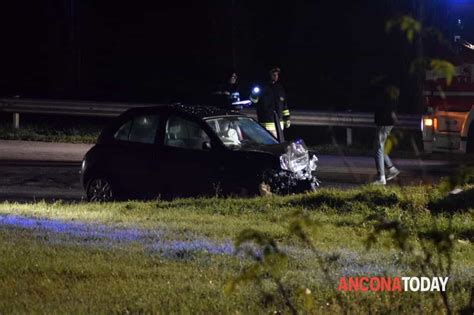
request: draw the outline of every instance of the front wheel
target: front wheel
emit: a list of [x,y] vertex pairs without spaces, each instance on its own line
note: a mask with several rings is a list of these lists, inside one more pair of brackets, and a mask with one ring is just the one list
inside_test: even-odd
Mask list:
[[260,195],[265,196],[274,194],[281,195],[287,195],[293,193],[293,189],[298,185],[298,180],[293,173],[288,172],[284,171],[268,170],[263,173],[262,179],[263,179],[259,186]]
[[90,180],[86,191],[87,200],[93,202],[105,202],[112,201],[115,197],[115,193],[112,185],[109,179],[104,177],[95,178]]
[[264,186],[260,185],[260,191],[261,195],[268,195],[267,191],[274,194],[281,195],[286,195],[298,193],[309,192],[313,192],[316,190],[320,183],[316,177],[312,175],[309,178],[303,179],[294,173],[282,171],[275,171],[271,170],[264,173],[263,178],[263,182]]

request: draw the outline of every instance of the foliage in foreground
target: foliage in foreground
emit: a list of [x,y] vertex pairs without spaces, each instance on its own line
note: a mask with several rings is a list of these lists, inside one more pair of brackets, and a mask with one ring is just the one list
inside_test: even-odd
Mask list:
[[[405,264],[410,267],[404,272],[403,277],[409,273],[415,276],[432,277],[453,277],[453,252],[455,245],[455,238],[452,229],[440,230],[436,225],[437,221],[433,218],[433,227],[429,231],[421,232],[410,228],[399,220],[389,220],[379,215],[367,216],[366,221],[372,228],[365,242],[368,250],[386,234],[391,241],[388,246],[395,249],[400,255],[399,266]],[[239,275],[228,282],[226,289],[227,293],[235,292],[238,287],[249,282],[256,283],[264,299],[280,300],[290,313],[297,314],[302,311],[310,313],[318,313],[319,309],[315,306],[314,299],[311,295],[311,290],[303,286],[293,287],[284,279],[289,273],[289,256],[281,249],[276,240],[269,236],[256,230],[246,229],[240,233],[235,242],[237,249],[248,243],[254,243],[258,249],[245,250],[255,263],[247,266]],[[431,311],[442,309],[448,314],[453,314],[455,310],[462,313],[470,313],[474,311],[474,281],[470,279],[461,284],[459,280],[450,286],[451,291],[440,291],[410,302],[408,307],[400,303],[400,293],[380,293],[380,295],[387,295],[384,304],[370,297],[362,303],[354,302],[354,297],[338,291],[334,287],[332,298],[333,309],[346,313],[365,311],[370,312],[375,311],[385,313],[397,310],[403,312],[416,310],[422,313],[431,310],[424,305],[430,299],[430,304],[434,306]],[[288,234],[300,240],[315,256],[315,265],[320,269],[329,288],[337,281],[328,270],[342,257],[336,255],[327,257],[319,251],[313,240],[317,235],[319,223],[311,219],[307,214],[298,212],[289,217]],[[276,288],[273,292],[263,289],[265,282],[273,283]],[[351,277],[362,276],[371,276],[368,272],[350,274]],[[381,274],[372,276],[386,276],[391,273],[388,268]],[[464,299],[470,293],[470,299],[460,306],[459,301]],[[416,224],[416,219],[413,219],[412,226]]]
[[[424,313],[445,309],[443,298],[437,293],[340,293],[336,291],[339,277],[363,274],[424,275],[417,266],[429,257],[420,245],[422,238],[432,254],[430,262],[437,264],[436,258],[441,254],[444,271],[447,267],[447,257],[441,249],[449,249],[453,279],[449,284],[448,301],[451,310],[458,311],[469,304],[474,266],[472,219],[474,212],[473,206],[457,209],[458,203],[449,203],[450,195],[433,187],[367,187],[351,190],[321,189],[317,193],[282,197],[247,199],[185,199],[172,201],[130,202],[102,204],[35,203],[31,204],[0,203],[0,312],[11,313],[234,313],[286,313],[293,309],[312,313],[333,312],[409,312],[415,308]],[[242,249],[237,253],[228,252],[226,243],[239,234],[237,245]],[[446,203],[434,212],[429,206],[440,201]],[[464,191],[467,196],[473,196],[473,186],[466,186]],[[19,227],[15,220],[26,223]]]

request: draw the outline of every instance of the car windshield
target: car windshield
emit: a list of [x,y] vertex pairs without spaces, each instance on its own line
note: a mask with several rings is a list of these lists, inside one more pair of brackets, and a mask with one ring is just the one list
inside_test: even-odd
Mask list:
[[270,145],[279,143],[276,139],[254,120],[247,117],[237,116],[232,117],[223,117],[207,119],[206,122],[216,133],[224,144],[226,146],[230,148],[239,148],[245,145]]

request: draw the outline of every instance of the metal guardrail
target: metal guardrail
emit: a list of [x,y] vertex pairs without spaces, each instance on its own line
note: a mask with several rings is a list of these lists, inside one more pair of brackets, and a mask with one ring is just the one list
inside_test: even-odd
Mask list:
[[[161,106],[167,104],[133,103],[125,103],[74,101],[43,100],[21,99],[0,99],[0,112],[8,112],[13,114],[13,124],[15,128],[19,128],[20,124],[20,113],[27,113],[68,115],[83,116],[112,117],[117,116],[129,108],[147,106]],[[352,128],[366,128],[375,127],[373,113],[351,112],[318,111],[298,110],[291,110],[291,119],[293,125],[311,126],[323,126],[346,127],[347,141],[349,146],[352,142]],[[419,130],[421,115],[398,115],[399,120],[396,128],[408,130]],[[255,118],[256,114],[255,109],[244,109],[243,113]]]
[[[310,126],[324,126],[368,128],[375,127],[374,120],[374,116],[372,113],[354,112],[315,111],[300,110],[291,110],[291,123],[295,125]],[[421,116],[415,115],[404,115],[398,115],[398,119],[397,128],[408,130],[420,130],[420,122]],[[244,110],[243,112],[248,115],[256,117],[255,110]]]
[[99,102],[77,101],[38,100],[22,99],[0,99],[0,111],[16,113],[57,114],[63,115],[82,116],[113,117],[120,114],[129,108],[156,105],[165,105],[163,104],[126,103]]

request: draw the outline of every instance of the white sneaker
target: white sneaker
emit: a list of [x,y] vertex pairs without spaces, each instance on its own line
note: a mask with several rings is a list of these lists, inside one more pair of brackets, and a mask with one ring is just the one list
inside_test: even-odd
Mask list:
[[383,176],[370,184],[375,185],[379,185],[377,186],[383,185],[381,186],[386,185],[386,181],[385,176]]
[[388,171],[386,177],[386,181],[392,180],[393,179],[399,175],[400,173],[400,171],[395,167],[391,167]]

